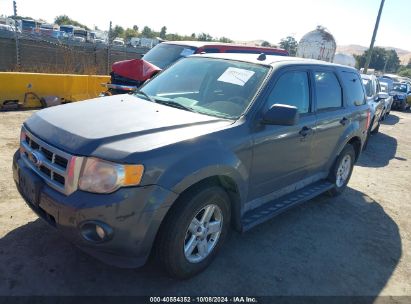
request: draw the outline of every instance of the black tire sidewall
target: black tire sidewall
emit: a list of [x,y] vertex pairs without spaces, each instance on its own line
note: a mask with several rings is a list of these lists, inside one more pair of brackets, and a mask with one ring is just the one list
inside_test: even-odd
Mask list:
[[[178,204],[169,216],[162,232],[174,236],[166,241],[162,247],[163,252],[158,253],[162,256],[163,263],[168,273],[177,278],[184,279],[191,277],[205,269],[211,262],[222,246],[227,235],[230,224],[230,204],[229,197],[225,191],[220,187],[216,186],[212,186],[201,189],[195,193],[191,193],[183,197],[177,202]],[[184,251],[184,243],[187,229],[195,215],[208,204],[215,204],[220,208],[223,218],[223,227],[217,243],[211,253],[203,261],[196,263],[189,262],[185,256]]]
[[[347,144],[341,152],[338,157],[334,165],[330,175],[329,180],[334,184],[334,188],[329,192],[333,195],[339,195],[345,190],[350,179],[352,174],[355,161],[355,151],[352,145],[351,144]],[[336,183],[337,172],[339,167],[342,160],[347,154],[349,154],[351,158],[351,163],[350,172],[346,180],[342,186],[338,187]]]

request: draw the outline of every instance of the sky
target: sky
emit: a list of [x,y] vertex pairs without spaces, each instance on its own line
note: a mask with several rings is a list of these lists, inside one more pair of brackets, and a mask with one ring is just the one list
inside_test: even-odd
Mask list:
[[[46,20],[51,23],[57,15],[66,14],[71,18],[90,27],[97,26],[101,29],[108,30],[109,22],[126,27],[139,26],[140,30],[146,25],[158,31],[165,25],[168,33],[188,34],[205,32],[214,37],[228,37],[233,40],[240,41],[257,40],[261,39],[276,44],[283,38],[290,35],[298,40],[306,33],[314,29],[319,25],[325,26],[334,36],[338,45],[356,44],[365,46],[369,46],[381,0],[247,0],[208,0],[204,1],[176,0],[147,0],[143,1],[133,0],[102,1],[94,0],[17,0],[18,14]],[[411,0],[386,0],[375,45],[395,47],[411,51]],[[0,0],[0,14],[11,15],[13,11],[12,0]]]

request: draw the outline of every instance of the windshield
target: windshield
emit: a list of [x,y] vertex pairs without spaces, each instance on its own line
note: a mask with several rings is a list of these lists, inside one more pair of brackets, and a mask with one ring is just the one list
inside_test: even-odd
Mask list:
[[380,82],[381,92],[388,93],[389,90],[388,85],[387,83]]
[[236,119],[242,115],[249,105],[266,76],[269,71],[269,67],[260,65],[235,61],[209,58],[192,57],[180,60],[174,65],[164,71],[141,88],[142,93],[136,93],[140,96],[147,95],[156,102],[190,111],[212,116],[231,119]]
[[366,95],[369,97],[373,95],[372,81],[368,79],[362,79],[362,81],[364,85],[366,91]]
[[396,91],[402,92],[406,93],[407,92],[407,88],[406,84],[394,83],[393,86],[393,90]]
[[68,33],[68,34],[73,33],[74,29],[71,27],[60,26],[60,31],[62,31]]
[[153,64],[162,69],[164,69],[179,59],[194,54],[197,49],[198,48],[187,46],[160,43],[149,51],[144,55],[143,59]]

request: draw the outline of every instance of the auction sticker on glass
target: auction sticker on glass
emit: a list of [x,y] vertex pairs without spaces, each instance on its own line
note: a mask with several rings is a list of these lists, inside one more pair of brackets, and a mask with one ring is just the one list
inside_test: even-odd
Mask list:
[[190,55],[194,54],[195,51],[193,49],[185,48],[181,51],[180,55],[184,57],[190,56]]
[[226,70],[218,79],[218,81],[229,83],[241,86],[244,86],[251,77],[253,76],[255,72],[253,71],[242,69],[231,67],[230,67],[226,69]]

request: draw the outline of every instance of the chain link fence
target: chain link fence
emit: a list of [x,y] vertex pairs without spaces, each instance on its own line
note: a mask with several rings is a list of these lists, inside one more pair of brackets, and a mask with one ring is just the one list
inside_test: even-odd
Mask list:
[[110,46],[103,44],[97,44],[77,42],[70,40],[59,40],[51,37],[29,34],[18,33],[20,64],[20,69],[17,65],[17,58],[16,37],[15,32],[0,30],[0,71],[18,71],[27,72],[50,73],[91,74],[104,75],[110,72],[112,63],[120,60],[135,59],[141,58],[144,53],[148,51],[148,48],[142,47],[132,47]]

